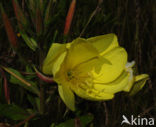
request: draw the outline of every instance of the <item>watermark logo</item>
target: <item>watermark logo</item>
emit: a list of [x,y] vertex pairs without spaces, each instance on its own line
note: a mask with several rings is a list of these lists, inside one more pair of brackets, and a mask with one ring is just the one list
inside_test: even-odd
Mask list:
[[135,117],[134,117],[132,114],[130,119],[129,119],[124,115],[122,115],[123,121],[122,119],[121,125],[125,124],[132,125],[136,125],[149,126],[153,126],[154,124],[154,118],[144,118],[139,116]]

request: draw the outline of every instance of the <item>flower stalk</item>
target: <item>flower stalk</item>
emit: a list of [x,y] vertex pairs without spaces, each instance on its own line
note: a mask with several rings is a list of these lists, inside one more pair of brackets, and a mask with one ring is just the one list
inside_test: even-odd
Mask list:
[[52,78],[53,77],[49,77],[44,75],[40,72],[34,67],[34,69],[38,78],[45,82],[49,83],[53,83],[54,82]]

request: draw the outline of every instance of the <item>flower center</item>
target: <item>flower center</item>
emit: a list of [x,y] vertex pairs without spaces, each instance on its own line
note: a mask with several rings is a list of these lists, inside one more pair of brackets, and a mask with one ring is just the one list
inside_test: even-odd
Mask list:
[[68,70],[66,73],[67,81],[71,83],[71,89],[72,87],[74,91],[75,87],[77,89],[81,88],[81,89],[85,90],[89,89],[93,87],[93,75],[92,77],[91,73],[88,72],[84,74],[77,73],[79,72],[75,70]]
[[69,81],[73,79],[74,77],[73,73],[70,69],[68,72],[67,70],[67,80]]

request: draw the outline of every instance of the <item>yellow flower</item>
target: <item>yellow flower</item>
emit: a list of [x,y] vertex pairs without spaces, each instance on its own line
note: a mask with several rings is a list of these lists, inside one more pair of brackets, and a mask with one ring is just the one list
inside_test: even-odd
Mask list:
[[[43,64],[43,72],[46,74],[52,74],[54,79],[58,84],[58,90],[61,97],[64,102],[70,110],[75,110],[75,100],[74,93],[79,96],[86,99],[91,100],[108,100],[113,98],[115,93],[122,91],[130,92],[128,91],[132,90],[131,95],[135,94],[139,90],[143,87],[145,83],[148,78],[148,74],[137,75],[139,76],[134,76],[132,67],[134,64],[134,62],[128,63],[127,60],[127,53],[124,48],[120,47],[118,43],[116,35],[112,34],[103,35],[94,37],[88,39],[78,38],[74,40],[70,43],[65,44],[53,43]],[[137,86],[134,85],[137,84]]]

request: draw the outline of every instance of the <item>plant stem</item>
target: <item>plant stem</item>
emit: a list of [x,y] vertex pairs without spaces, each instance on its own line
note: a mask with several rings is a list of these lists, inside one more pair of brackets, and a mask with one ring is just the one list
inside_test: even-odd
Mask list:
[[[43,114],[44,114],[45,110],[45,103],[44,90],[44,86],[42,80],[39,80],[40,90],[40,113]],[[39,55],[39,61],[40,71],[42,67],[43,56],[43,54],[40,48]]]
[[40,113],[43,114],[44,114],[45,106],[44,92],[44,88],[42,83],[41,82],[40,80]]
[[30,120],[35,117],[35,114],[30,115],[28,118],[27,118],[19,123],[13,126],[14,127],[19,127],[24,124]]

